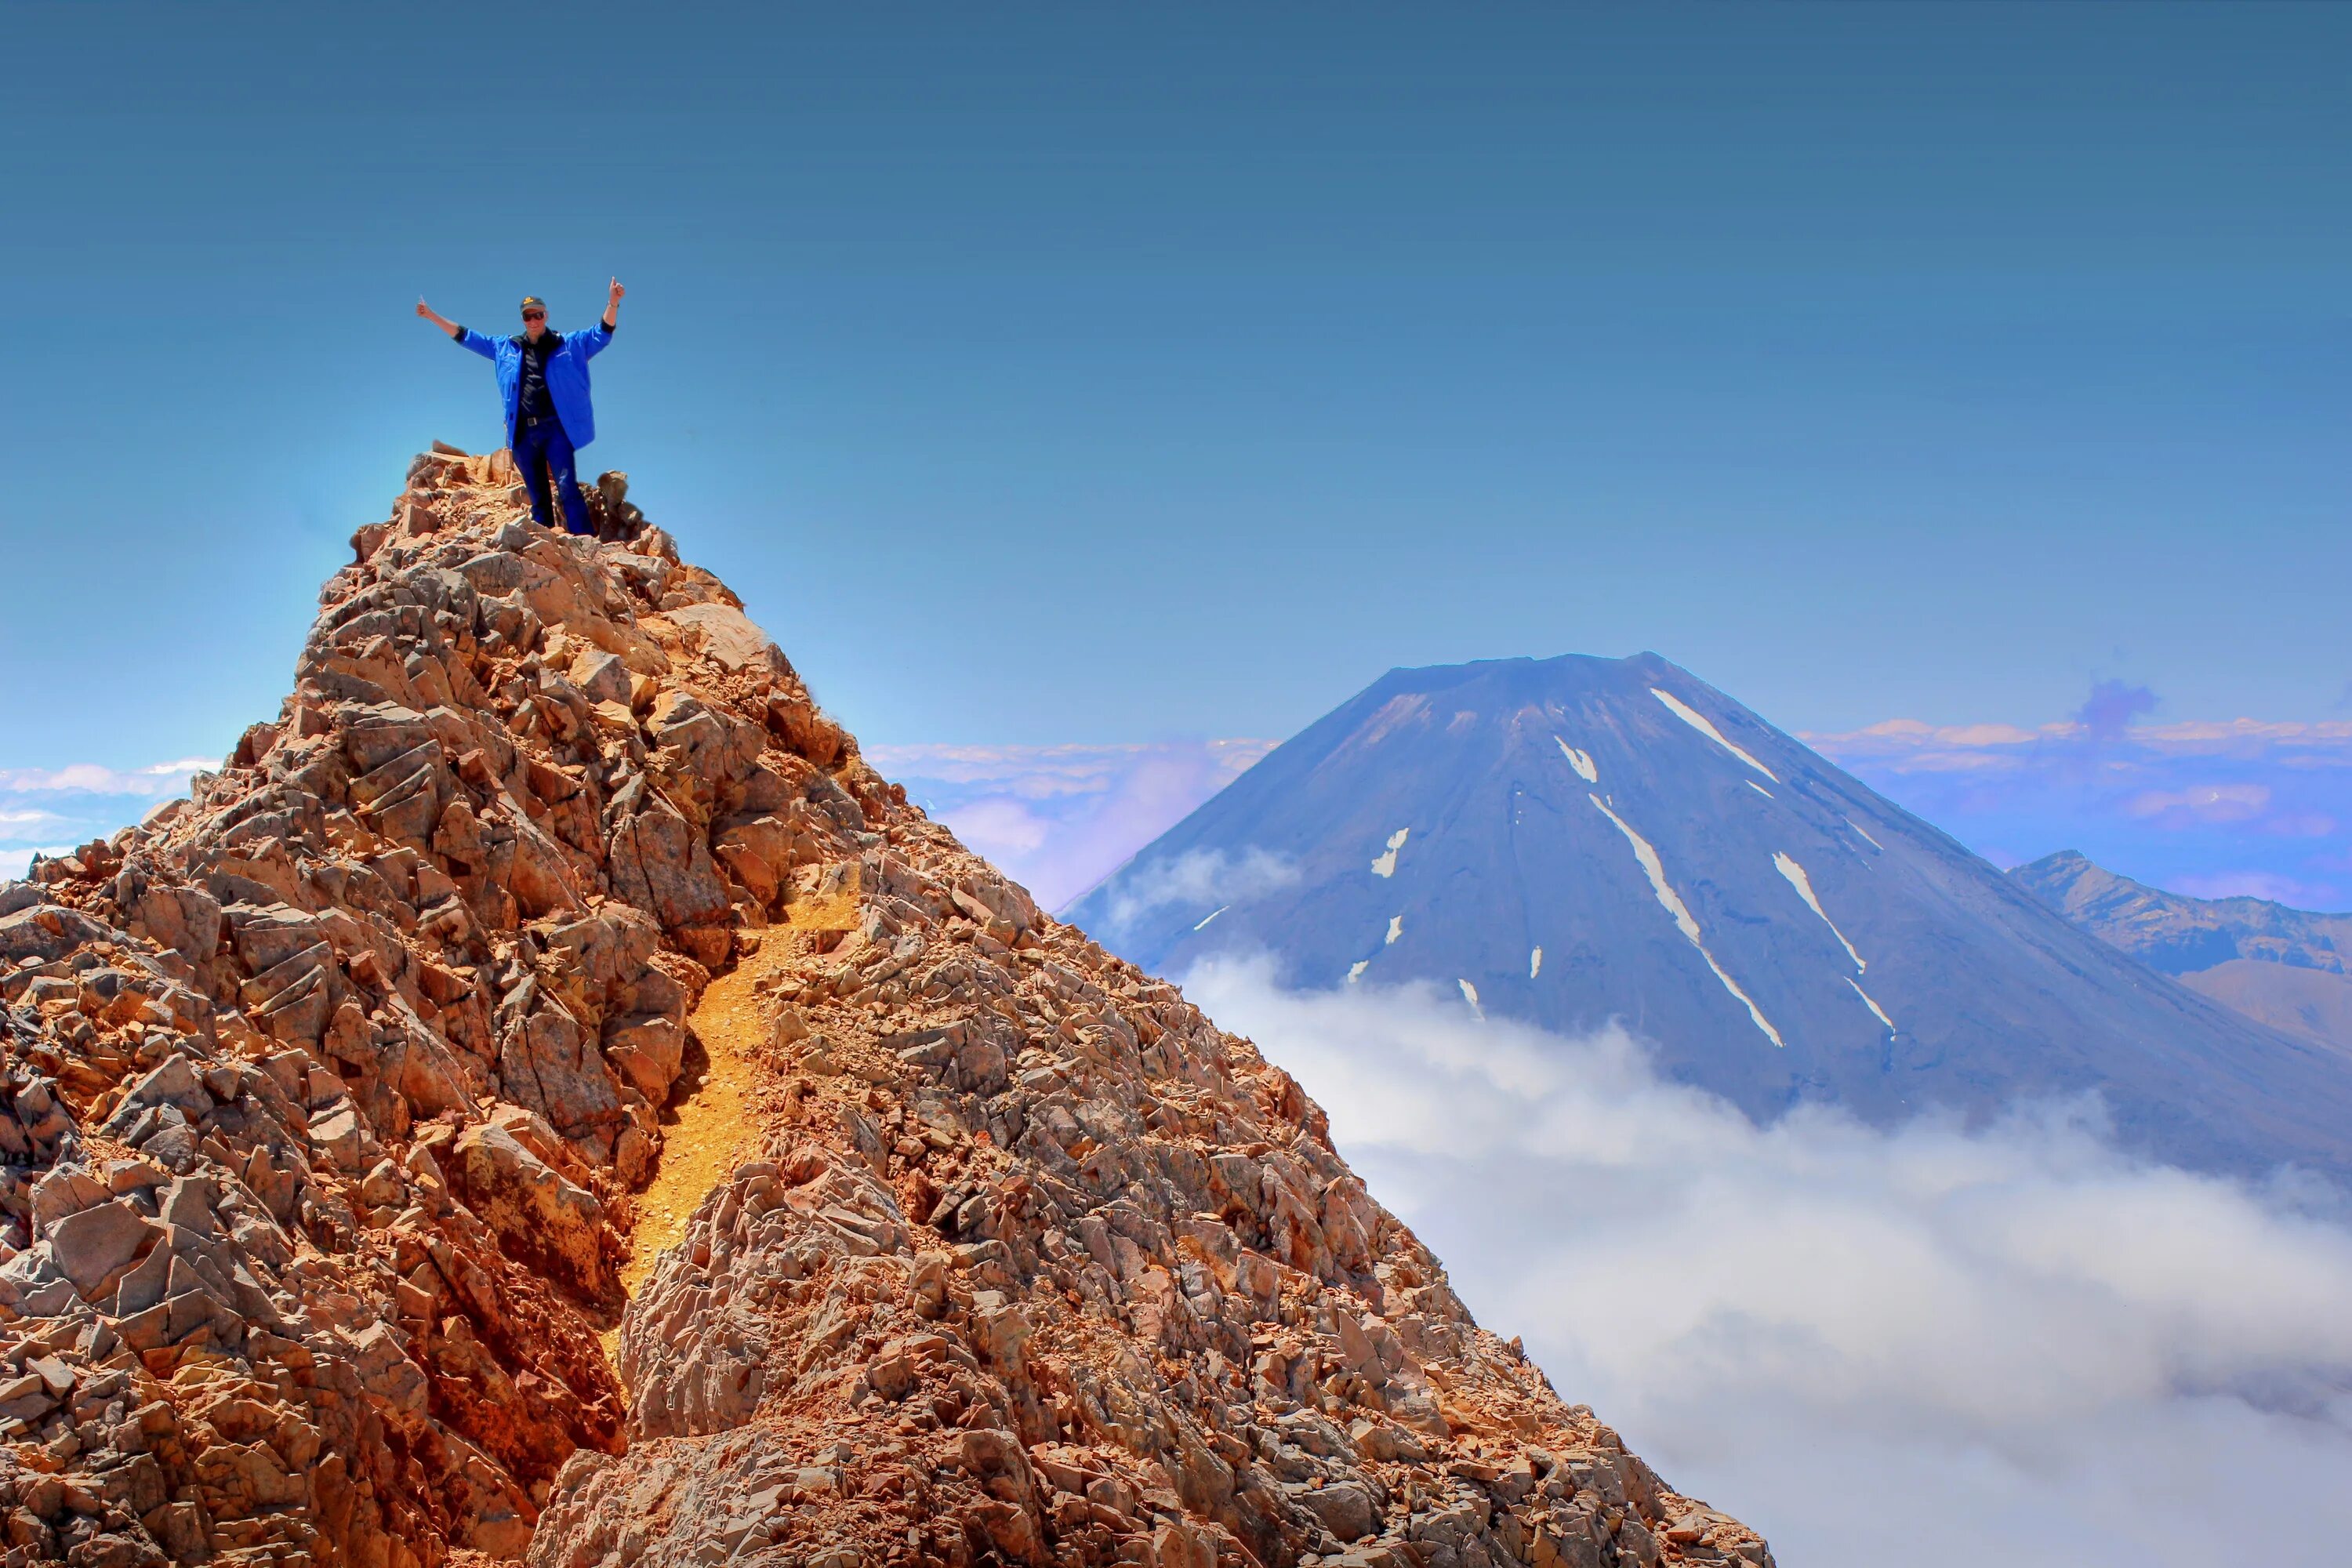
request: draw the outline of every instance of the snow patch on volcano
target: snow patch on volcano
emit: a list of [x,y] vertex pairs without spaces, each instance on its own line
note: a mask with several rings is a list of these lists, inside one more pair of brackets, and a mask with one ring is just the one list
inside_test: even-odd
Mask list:
[[1833,921],[1827,914],[1814,890],[1803,867],[1786,852],[1775,852],[1774,866],[1796,891],[1804,902],[1829,928],[1848,953],[1859,973],[1866,971],[1866,963]]
[[1661,688],[1650,688],[1652,694],[1673,713],[1744,763],[1775,783],[1780,782],[1771,770],[1751,754],[1729,740],[1706,717]]
[[1785,1047],[1785,1041],[1750,997],[1721,966],[1704,943],[1701,930],[1691,911],[1668,881],[1662,861],[1653,845],[1605,805],[1598,795],[1587,796],[1629,841],[1656,898],[1726,989],[1745,1006],[1755,1025],[1778,1047]]
[[1899,1033],[1893,1020],[1876,1002],[1853,979],[1849,978],[1848,983],[1874,1014],[1891,1034]]

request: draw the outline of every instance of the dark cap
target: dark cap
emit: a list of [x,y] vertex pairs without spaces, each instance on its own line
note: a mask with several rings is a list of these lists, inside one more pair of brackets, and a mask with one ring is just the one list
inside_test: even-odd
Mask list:
[[525,296],[521,301],[520,308],[523,311],[536,307],[544,312],[546,309],[545,301],[536,296]]

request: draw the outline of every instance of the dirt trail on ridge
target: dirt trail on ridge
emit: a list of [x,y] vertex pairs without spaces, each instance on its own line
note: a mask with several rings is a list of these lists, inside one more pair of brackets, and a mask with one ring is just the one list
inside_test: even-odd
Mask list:
[[[755,1055],[765,1030],[756,988],[760,981],[790,963],[789,945],[780,930],[709,984],[688,1021],[707,1058],[698,1082],[674,1108],[675,1121],[664,1128],[664,1148],[652,1183],[638,1195],[629,1258],[619,1272],[622,1288],[631,1299],[652,1273],[661,1253],[682,1240],[691,1215],[703,1198],[756,1149],[761,1126],[755,1096],[761,1071]],[[608,1359],[617,1359],[618,1325],[602,1336]]]
[[[762,1072],[758,1055],[771,1026],[761,1006],[760,984],[806,959],[811,932],[840,933],[855,923],[860,904],[854,886],[804,900],[784,910],[785,921],[757,934],[755,946],[709,983],[687,1021],[706,1058],[701,1076],[688,1094],[675,1104],[664,1131],[663,1152],[653,1180],[638,1196],[629,1258],[618,1272],[624,1293],[632,1300],[651,1276],[661,1254],[684,1239],[692,1215],[706,1195],[756,1153],[763,1121],[759,1093]],[[600,1335],[608,1359],[617,1366],[618,1323]]]

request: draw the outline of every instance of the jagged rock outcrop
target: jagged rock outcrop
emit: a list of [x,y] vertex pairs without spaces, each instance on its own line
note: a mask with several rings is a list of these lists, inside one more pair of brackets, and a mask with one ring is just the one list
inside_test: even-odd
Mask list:
[[[1300,1087],[1153,980],[1053,920],[873,773],[731,595],[603,486],[617,539],[574,541],[529,528],[504,459],[436,449],[327,589],[287,704],[182,803],[0,893],[0,1562],[433,1564],[482,1556],[570,1565],[653,1563],[1476,1564],[1769,1562],[1753,1532],[1677,1495],[1456,1301],[1436,1260],[1349,1173]],[[620,1271],[646,1181],[715,1153],[724,1174],[625,1310]],[[722,1043],[759,1076],[751,1124],[696,1121],[696,1064]]]

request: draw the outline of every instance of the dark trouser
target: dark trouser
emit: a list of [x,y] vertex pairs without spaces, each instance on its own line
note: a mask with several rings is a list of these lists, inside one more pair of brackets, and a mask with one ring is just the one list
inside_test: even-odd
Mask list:
[[533,518],[540,525],[553,528],[551,480],[556,496],[560,497],[568,532],[578,536],[593,533],[593,527],[576,479],[574,450],[558,418],[551,416],[517,426],[512,445],[513,458],[523,475],[529,489]]

